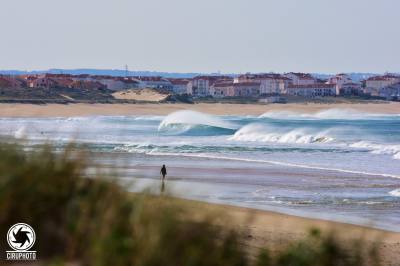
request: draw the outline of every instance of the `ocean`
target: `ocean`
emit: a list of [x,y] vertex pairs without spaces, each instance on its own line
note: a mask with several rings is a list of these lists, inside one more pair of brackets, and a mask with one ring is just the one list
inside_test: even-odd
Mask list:
[[400,232],[400,114],[385,114],[363,113],[352,110],[331,109],[313,114],[287,112],[268,112],[259,116],[217,116],[186,110],[175,112],[165,116],[96,116],[61,118],[0,118],[0,136],[22,139],[29,148],[44,142],[50,142],[61,148],[70,142],[83,143],[91,152],[93,164],[100,165],[103,171],[117,174],[128,190],[135,191],[146,189],[159,194],[161,165],[166,164],[168,171],[166,186],[168,192],[178,197],[274,211],[302,216],[366,225]]

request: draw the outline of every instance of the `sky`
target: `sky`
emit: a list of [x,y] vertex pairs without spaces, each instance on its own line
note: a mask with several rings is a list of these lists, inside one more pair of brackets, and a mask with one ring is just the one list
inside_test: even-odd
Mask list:
[[400,28],[399,19],[400,1],[394,0],[168,0],[1,0],[0,33],[0,69],[39,70],[54,68],[72,69],[77,68],[121,69],[126,65],[133,71],[200,72],[242,73],[247,72],[282,72],[297,71],[319,73],[358,72],[400,72]]

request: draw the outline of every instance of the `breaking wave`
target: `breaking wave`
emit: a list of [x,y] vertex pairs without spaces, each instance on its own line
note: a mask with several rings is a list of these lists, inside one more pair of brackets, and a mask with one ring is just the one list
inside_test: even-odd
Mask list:
[[365,141],[359,141],[361,142],[357,142],[350,145],[349,146],[353,148],[359,148],[369,150],[374,154],[386,154],[393,155],[393,158],[396,159],[400,160],[400,145],[379,144],[377,144]]
[[15,131],[14,136],[16,139],[20,139],[26,137],[26,128],[27,127],[23,126],[21,127],[17,130]]
[[396,197],[400,197],[400,189],[396,189],[394,190],[389,192],[390,195]]
[[310,129],[305,128],[293,129],[287,132],[278,131],[274,131],[274,129],[271,129],[260,124],[250,124],[243,127],[234,134],[229,140],[242,141],[274,142],[281,143],[296,143],[300,144],[317,143],[323,143],[330,142],[335,139],[329,136],[328,137],[329,130],[319,131],[321,132],[316,132]]
[[259,118],[285,119],[296,120],[319,120],[323,119],[340,120],[370,120],[394,118],[400,118],[400,114],[388,114],[368,113],[357,111],[353,109],[330,109],[322,111],[315,113],[301,113],[286,111],[272,111],[262,114]]
[[189,133],[195,135],[203,135],[226,134],[233,134],[237,127],[233,124],[214,116],[198,112],[187,110],[182,110],[170,114],[161,121],[158,128],[158,132],[165,132],[175,134]]

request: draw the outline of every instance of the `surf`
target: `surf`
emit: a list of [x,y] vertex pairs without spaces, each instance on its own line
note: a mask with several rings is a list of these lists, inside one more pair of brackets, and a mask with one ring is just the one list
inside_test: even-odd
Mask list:
[[236,125],[230,122],[224,120],[218,117],[194,111],[188,110],[180,110],[172,113],[165,117],[161,122],[158,127],[158,132],[161,132],[173,134],[184,134],[184,133],[192,135],[205,135],[232,134],[236,131],[237,127]]
[[348,170],[344,169],[315,166],[303,164],[291,163],[282,162],[269,160],[255,159],[242,158],[234,157],[222,156],[218,156],[206,154],[191,154],[171,153],[167,153],[151,152],[147,155],[160,156],[173,156],[192,157],[221,160],[240,161],[246,162],[263,163],[267,163],[273,165],[277,165],[281,166],[298,168],[318,170],[338,172],[352,174],[364,175],[369,176],[379,176],[393,178],[400,179],[400,175],[396,175],[381,173],[375,173],[369,172]]
[[254,123],[246,125],[237,131],[229,140],[234,141],[264,142],[287,143],[303,144],[318,143],[325,143],[333,141],[335,139],[329,135],[329,130],[316,131],[315,129],[307,128],[298,128],[287,130],[273,128],[260,124]]
[[361,141],[348,145],[353,148],[364,149],[368,150],[373,154],[385,154],[392,155],[392,158],[395,159],[400,160],[400,145],[383,144],[373,143],[366,141]]
[[400,197],[400,189],[396,189],[394,190],[389,192],[390,195],[396,197]]
[[334,108],[312,113],[303,113],[287,111],[270,111],[263,114],[258,117],[261,118],[278,119],[291,120],[371,120],[394,119],[400,119],[400,114],[390,114],[370,113],[362,112],[352,109],[341,109]]

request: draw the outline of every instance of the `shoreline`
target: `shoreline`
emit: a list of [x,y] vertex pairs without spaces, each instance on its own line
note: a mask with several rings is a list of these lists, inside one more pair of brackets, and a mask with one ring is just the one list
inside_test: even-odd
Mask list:
[[0,117],[61,117],[90,116],[103,115],[107,116],[128,115],[166,115],[175,111],[184,110],[192,110],[217,115],[260,115],[269,111],[282,111],[308,113],[315,113],[329,109],[349,109],[361,112],[371,113],[392,114],[400,114],[400,102],[384,102],[380,103],[345,103],[323,104],[310,103],[294,104],[241,104],[209,103],[187,104],[178,103],[140,104],[84,104],[80,103],[72,104],[47,104],[43,105],[27,104],[0,104]]
[[[230,225],[244,233],[244,243],[250,249],[256,249],[267,245],[280,246],[296,241],[304,239],[311,228],[316,227],[325,232],[332,232],[341,239],[352,240],[361,239],[373,243],[380,240],[379,248],[385,261],[384,265],[393,265],[400,260],[400,233],[366,226],[316,218],[310,218],[268,210],[264,210],[191,200],[178,198],[180,202],[185,202],[193,212],[208,212],[226,214],[226,217],[232,217]],[[68,105],[56,104],[41,105],[21,104],[0,104],[0,117],[59,117],[107,115],[113,116],[124,115],[166,115],[175,111],[188,109],[218,115],[260,115],[269,111],[283,111],[309,113],[314,113],[330,109],[349,109],[363,112],[389,114],[400,114],[400,103],[315,104],[270,104],[266,105],[258,104],[202,104],[72,104]],[[221,226],[226,226],[222,222]]]
[[[358,225],[334,221],[315,218],[309,218],[272,211],[261,210],[252,208],[234,206],[223,204],[198,201],[179,198],[174,198],[190,208],[206,212],[222,214],[229,219],[230,225],[244,235],[244,245],[252,251],[257,250],[265,246],[279,248],[296,241],[303,240],[311,229],[316,228],[326,234],[332,234],[344,243],[352,241],[360,240],[369,244],[377,244],[379,252],[381,252],[383,260],[383,265],[393,265],[400,260],[400,233],[387,230],[374,228],[362,225]],[[222,222],[221,226],[227,226]]]

